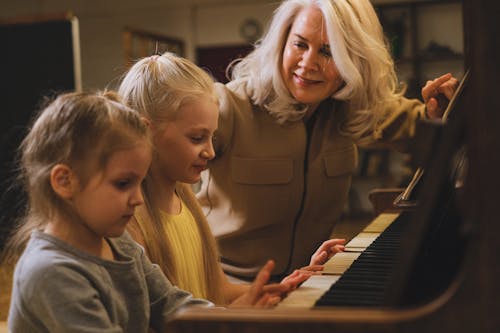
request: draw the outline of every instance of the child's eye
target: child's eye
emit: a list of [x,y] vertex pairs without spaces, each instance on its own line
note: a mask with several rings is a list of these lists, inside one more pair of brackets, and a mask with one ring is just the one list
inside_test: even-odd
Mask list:
[[203,141],[204,140],[204,136],[191,136],[191,140],[196,143],[199,143]]
[[115,187],[121,190],[127,189],[130,186],[131,182],[131,181],[127,179],[123,179],[114,182]]

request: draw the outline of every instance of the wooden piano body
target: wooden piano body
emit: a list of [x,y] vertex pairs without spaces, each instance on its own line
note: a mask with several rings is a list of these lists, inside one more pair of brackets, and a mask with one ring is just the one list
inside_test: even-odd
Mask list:
[[468,90],[463,103],[463,109],[468,159],[469,163],[462,210],[465,219],[469,222],[463,225],[467,240],[464,244],[463,257],[456,272],[444,290],[428,301],[413,306],[395,307],[360,307],[336,306],[323,308],[279,307],[275,309],[186,309],[178,313],[169,326],[170,332],[322,332],[351,332],[355,333],[370,332],[500,332],[500,239],[500,220],[498,216],[500,201],[500,101],[497,94],[500,90],[500,51],[498,15],[500,11],[500,2],[489,0],[464,0],[464,16],[466,55],[466,65],[471,71]]
[[[314,276],[282,302],[277,308],[272,310],[197,309],[180,312],[172,324],[173,332],[273,332],[277,331],[296,332],[419,332],[438,331],[443,332],[461,330],[487,332],[486,323],[478,322],[472,318],[480,319],[480,308],[475,306],[478,299],[471,303],[476,297],[477,287],[466,287],[465,283],[478,284],[468,280],[467,276],[474,276],[475,254],[468,251],[460,270],[443,293],[423,305],[407,308],[334,307],[317,308],[314,304],[328,287],[338,280],[349,266],[360,254],[355,249],[365,247],[385,228],[398,218],[398,213],[385,213],[380,215],[346,246],[348,251],[333,258],[325,267],[326,275]],[[457,318],[467,318],[464,322]]]

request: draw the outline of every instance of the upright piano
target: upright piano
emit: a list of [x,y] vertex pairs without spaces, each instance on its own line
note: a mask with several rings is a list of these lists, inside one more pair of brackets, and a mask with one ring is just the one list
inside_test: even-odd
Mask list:
[[494,1],[482,0],[465,0],[464,5],[464,19],[466,44],[466,66],[471,69],[468,84],[451,117],[433,132],[431,158],[423,158],[424,175],[417,191],[418,205],[414,210],[381,214],[346,246],[346,252],[335,255],[325,268],[325,274],[313,277],[291,294],[276,309],[185,309],[176,314],[169,326],[170,332],[349,332],[500,332],[500,240],[500,219],[497,214],[500,201],[500,100],[497,96],[500,86],[500,55],[498,15],[500,4]]

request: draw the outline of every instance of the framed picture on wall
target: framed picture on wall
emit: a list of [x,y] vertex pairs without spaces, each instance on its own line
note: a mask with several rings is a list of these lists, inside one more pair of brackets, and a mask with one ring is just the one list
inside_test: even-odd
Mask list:
[[127,68],[131,66],[133,62],[140,58],[156,54],[160,54],[168,51],[175,53],[180,56],[185,56],[185,44],[183,40],[144,30],[129,27],[125,27],[123,31],[124,62]]

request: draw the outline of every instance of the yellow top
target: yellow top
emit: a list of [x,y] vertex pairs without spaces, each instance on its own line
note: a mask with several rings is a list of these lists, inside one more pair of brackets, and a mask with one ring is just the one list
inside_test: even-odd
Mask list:
[[182,205],[180,215],[171,215],[161,211],[161,216],[165,233],[173,251],[173,259],[176,267],[175,271],[179,287],[192,293],[194,297],[206,299],[208,294],[205,279],[206,272],[204,266],[203,251],[200,233],[196,222],[191,212],[181,199]]

